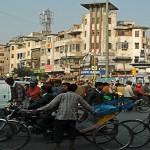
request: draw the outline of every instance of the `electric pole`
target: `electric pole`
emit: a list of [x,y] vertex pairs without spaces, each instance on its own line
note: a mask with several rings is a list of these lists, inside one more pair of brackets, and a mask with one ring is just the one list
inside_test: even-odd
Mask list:
[[105,23],[105,49],[106,55],[105,53],[106,58],[106,62],[105,73],[105,78],[108,78],[109,76],[109,55],[108,42],[109,41],[108,34],[108,14],[109,10],[108,6],[109,4],[108,0],[106,0],[106,10]]

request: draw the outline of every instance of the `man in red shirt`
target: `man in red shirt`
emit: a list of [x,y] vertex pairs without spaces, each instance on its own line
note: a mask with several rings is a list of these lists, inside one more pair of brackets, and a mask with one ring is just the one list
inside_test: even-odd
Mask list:
[[36,100],[40,99],[41,93],[41,89],[38,85],[37,87],[38,83],[37,81],[30,81],[30,86],[27,91],[28,92],[26,92],[29,97],[29,104],[30,104]]

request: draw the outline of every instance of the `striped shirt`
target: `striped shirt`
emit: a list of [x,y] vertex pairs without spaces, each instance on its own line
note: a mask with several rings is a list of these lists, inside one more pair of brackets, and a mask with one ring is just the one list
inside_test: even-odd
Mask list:
[[77,120],[77,114],[76,116],[78,105],[79,102],[83,108],[85,108],[90,111],[93,111],[93,108],[79,95],[73,92],[68,91],[68,92],[60,94],[53,99],[50,103],[36,110],[42,110],[47,109],[45,110],[51,109],[58,105],[59,105],[58,107],[58,111],[56,117],[56,119],[61,120]]

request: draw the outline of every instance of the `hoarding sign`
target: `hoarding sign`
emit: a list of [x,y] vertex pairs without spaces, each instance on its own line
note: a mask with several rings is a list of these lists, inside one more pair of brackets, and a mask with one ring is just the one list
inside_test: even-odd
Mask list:
[[45,72],[52,72],[52,66],[50,65],[45,65]]

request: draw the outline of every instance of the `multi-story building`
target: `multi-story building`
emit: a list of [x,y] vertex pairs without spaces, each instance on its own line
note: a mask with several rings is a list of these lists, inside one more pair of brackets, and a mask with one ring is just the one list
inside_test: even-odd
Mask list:
[[109,73],[130,74],[132,67],[130,64],[139,60],[140,50],[145,48],[146,40],[146,30],[149,28],[142,26],[137,26],[134,22],[124,21],[117,21],[117,12],[118,8],[109,2],[108,9],[108,19],[106,13],[106,3],[104,2],[101,3],[95,2],[91,3],[80,4],[84,7],[90,11],[82,17],[82,21],[80,25],[73,25],[73,27],[67,30],[59,32],[56,34],[50,34],[46,35],[43,33],[34,33],[34,32],[27,36],[21,37],[15,40],[10,40],[10,68],[9,73],[15,68],[23,66],[29,67],[33,69],[36,73],[45,72],[45,67],[49,67],[48,73],[54,75],[58,74],[75,75],[93,75],[93,70],[96,70],[96,74],[101,75],[99,74],[105,75],[106,59],[106,51],[107,45],[109,52]]
[[3,66],[4,70],[3,74],[8,76],[9,75],[9,71],[10,59],[10,45],[7,43],[4,47],[4,62]]
[[55,49],[54,50],[54,71],[62,71],[63,75],[64,73],[66,74],[79,75],[80,73],[80,62],[82,57],[83,59],[83,41],[81,37],[82,30],[80,25],[75,25],[70,29],[65,31],[59,32],[58,31],[58,35],[56,41],[54,45]]
[[0,76],[4,74],[4,55],[5,45],[0,45]]
[[115,70],[120,73],[125,71],[129,73],[131,73],[132,65],[131,67],[130,63],[138,63],[139,61],[140,52],[142,49],[146,50],[146,30],[150,29],[149,28],[142,26],[136,26],[134,22],[124,21],[118,21],[116,27],[114,28],[116,32],[116,36],[115,40],[116,45],[115,49],[116,53],[114,61],[116,62],[116,66]]
[[[95,3],[91,3],[81,4],[85,8],[89,9],[89,13],[83,16],[82,21],[82,31],[83,35],[82,39],[84,40],[84,54],[88,53],[87,58],[88,59],[85,58],[83,63],[82,65],[84,66],[83,70],[83,74],[90,74],[90,72],[93,74],[92,68],[94,64],[93,57],[94,56],[91,56],[96,54],[97,60],[97,64],[96,69],[98,74],[104,74],[104,72],[106,65],[106,44],[108,44],[109,54],[109,72],[112,73],[126,74],[130,74],[131,72],[132,67],[130,63],[138,62],[139,60],[140,50],[145,48],[146,42],[146,32],[149,28],[142,26],[137,26],[134,22],[124,21],[117,21],[117,14],[116,10],[118,10],[117,6],[116,8],[112,3],[109,3],[108,8],[109,12],[108,13],[108,29],[106,27],[106,3],[97,3],[93,2]],[[106,30],[108,30],[108,33],[106,35]],[[108,36],[108,42],[106,37],[106,36]]]
[[[115,34],[114,27],[116,26],[117,20],[117,13],[114,11],[119,9],[116,7],[111,3],[109,3],[108,7],[109,11],[108,16],[108,33],[109,39],[107,42],[106,36],[107,36],[106,31],[107,30],[106,25],[106,3],[99,3],[93,2],[95,3],[89,3],[81,4],[81,5],[89,10],[89,13],[84,15],[82,18],[82,38],[84,41],[84,47],[83,52],[87,57],[88,58],[85,57],[83,62],[82,65],[82,74],[93,74],[93,68],[95,68],[98,75],[99,74],[105,74],[106,58],[106,41],[108,45],[109,51],[109,70],[114,70],[115,68],[115,63],[111,60],[113,59],[115,55],[114,50],[115,48],[113,43],[115,43]],[[97,65],[95,67],[94,61],[95,57],[97,57],[96,62]]]
[[36,33],[34,32],[27,36],[23,36],[16,38],[18,39],[12,40],[11,40],[9,44],[10,44],[10,68],[9,72],[11,72],[15,69],[13,68],[18,68],[22,66],[29,67],[33,69],[40,69],[40,53],[42,42],[44,37],[42,33]]

